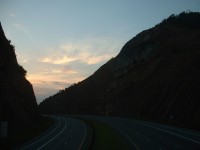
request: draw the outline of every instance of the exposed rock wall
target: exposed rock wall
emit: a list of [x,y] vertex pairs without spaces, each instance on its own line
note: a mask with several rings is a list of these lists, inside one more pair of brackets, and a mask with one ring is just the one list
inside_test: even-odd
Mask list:
[[29,81],[25,78],[26,72],[23,68],[23,67],[19,65],[16,58],[14,46],[12,46],[9,40],[7,40],[5,36],[2,28],[0,23],[0,120],[3,121],[8,121],[8,136],[12,136],[12,134],[23,130],[30,127],[34,127],[38,122],[40,118],[40,115],[32,86]]

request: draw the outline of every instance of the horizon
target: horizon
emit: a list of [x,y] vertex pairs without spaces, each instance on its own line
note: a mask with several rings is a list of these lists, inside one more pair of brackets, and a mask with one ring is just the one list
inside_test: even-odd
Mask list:
[[[177,14],[189,10],[195,12],[200,12],[200,1],[196,0],[188,1],[184,0],[161,2],[156,1],[151,2],[126,0],[127,3],[121,2],[117,2],[110,0],[109,2],[105,1],[98,2],[86,1],[78,3],[70,0],[57,2],[53,1],[33,1],[25,1],[25,0],[10,2],[12,1],[4,1],[0,2],[0,20],[6,36],[15,47],[18,61],[28,73],[27,78],[33,85],[38,105],[44,99],[73,84],[82,81],[94,73],[99,67],[118,54],[125,43],[142,31],[153,27],[172,14]],[[40,6],[36,4],[41,3]]]

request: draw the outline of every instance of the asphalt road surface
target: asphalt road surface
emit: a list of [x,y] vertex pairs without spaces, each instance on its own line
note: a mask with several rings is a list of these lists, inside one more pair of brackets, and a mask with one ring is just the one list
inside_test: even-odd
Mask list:
[[29,142],[18,149],[23,150],[80,150],[82,147],[86,138],[87,132],[87,126],[81,121],[77,119],[69,117],[59,116],[50,116],[56,121],[55,125],[38,137]]
[[141,150],[200,150],[200,132],[170,126],[158,124],[142,121],[136,121],[131,119],[123,118],[112,117],[98,116],[83,116],[81,117],[92,119],[98,121],[103,122],[111,126],[121,133],[121,135],[128,143],[129,141],[130,149]]
[[[139,121],[125,118],[112,117],[100,116],[78,116],[81,117],[91,119],[105,123],[115,128],[126,144],[128,144],[131,150],[200,150],[200,132],[170,126],[153,123],[143,121]],[[88,129],[86,125],[81,121],[77,119],[71,117],[57,116],[50,116],[56,121],[55,125],[45,132],[38,137],[26,144],[19,148],[21,150],[63,150],[61,149],[70,150],[80,150],[83,146],[86,140]]]

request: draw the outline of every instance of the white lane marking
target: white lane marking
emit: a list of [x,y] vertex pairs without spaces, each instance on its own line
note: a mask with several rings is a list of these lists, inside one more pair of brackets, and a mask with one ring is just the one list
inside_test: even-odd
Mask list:
[[68,140],[66,140],[64,144],[66,145],[68,142]]
[[37,150],[40,150],[41,149],[53,140],[58,136],[65,130],[67,126],[67,122],[66,121],[65,127],[55,136],[50,140],[38,148]]
[[122,134],[128,139],[137,150],[140,150],[138,146],[132,141],[130,137],[125,134],[121,129],[117,127],[117,131],[118,129],[121,133]]
[[81,144],[79,148],[79,150],[81,149],[85,141],[87,133],[87,129],[88,131],[86,124],[85,126],[85,130],[84,139],[83,139]]
[[[185,133],[192,135],[194,135],[200,137],[200,134],[199,134],[192,132],[187,131],[175,128],[169,127],[171,126],[161,124],[161,126],[165,127],[163,128],[168,128],[172,130],[174,130]],[[153,123],[146,122],[147,124],[151,124]],[[155,124],[158,125],[160,124]],[[146,121],[142,121],[144,122]],[[199,132],[199,131],[198,130],[198,132]]]
[[188,134],[193,135],[200,137],[200,135],[193,132],[192,133],[188,131],[181,130],[169,127],[166,127],[172,129],[173,130],[180,131],[178,132],[183,132]]
[[142,123],[136,122],[134,123],[140,124],[151,127],[152,128],[165,132],[169,133],[174,135],[188,140],[196,143],[200,144],[200,142],[187,137],[174,133],[170,131],[165,130],[160,128],[149,125]]
[[39,142],[45,138],[49,135],[55,130],[59,127],[57,126],[60,126],[60,117],[58,117],[58,121],[59,121],[58,125],[55,127],[57,128],[55,128],[50,132],[46,135],[40,139],[36,141],[25,147],[20,150],[22,150],[26,149]]
[[149,142],[150,142],[152,141],[148,138],[145,139]]

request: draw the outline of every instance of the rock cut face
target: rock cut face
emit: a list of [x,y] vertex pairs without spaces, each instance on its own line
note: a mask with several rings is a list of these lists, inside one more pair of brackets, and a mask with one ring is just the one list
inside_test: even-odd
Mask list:
[[6,39],[5,35],[2,28],[1,23],[0,26],[0,120],[8,122],[8,136],[13,134],[14,133],[19,132],[27,128],[33,127],[37,124],[40,119],[40,114],[38,110],[38,107],[32,86],[30,82],[26,79],[26,70],[22,69],[24,68],[18,64],[17,59],[15,53],[15,49],[13,45],[11,45],[11,41]]

